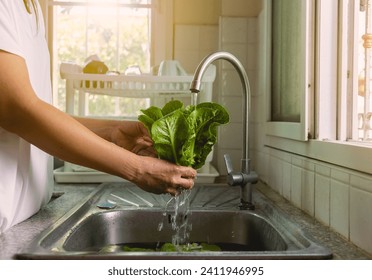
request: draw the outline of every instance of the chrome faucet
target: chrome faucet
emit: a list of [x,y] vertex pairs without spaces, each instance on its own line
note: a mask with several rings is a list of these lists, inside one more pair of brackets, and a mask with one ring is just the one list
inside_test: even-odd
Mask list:
[[232,186],[241,186],[241,200],[240,209],[248,210],[247,209],[253,210],[255,207],[252,201],[252,194],[253,188],[252,184],[257,183],[258,179],[256,172],[252,171],[251,172],[249,154],[249,126],[250,104],[251,95],[250,90],[248,77],[244,68],[240,61],[233,55],[230,53],[221,51],[210,54],[203,59],[195,71],[193,80],[190,89],[192,93],[200,93],[201,81],[204,74],[210,64],[219,59],[227,60],[232,64],[238,73],[243,87],[243,94],[244,98],[243,107],[244,114],[243,115],[243,135],[241,168],[241,172],[234,172],[233,169],[230,157],[227,153],[224,157],[228,175],[227,179],[227,183]]

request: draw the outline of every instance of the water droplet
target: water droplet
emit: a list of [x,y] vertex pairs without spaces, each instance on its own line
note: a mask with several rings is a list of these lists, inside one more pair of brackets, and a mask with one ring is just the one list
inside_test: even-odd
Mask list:
[[161,223],[158,224],[158,231],[161,231],[162,230],[164,225],[162,221]]

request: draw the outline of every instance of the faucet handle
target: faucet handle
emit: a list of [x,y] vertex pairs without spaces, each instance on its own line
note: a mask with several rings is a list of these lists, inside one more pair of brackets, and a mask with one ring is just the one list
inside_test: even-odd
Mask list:
[[233,172],[233,168],[230,155],[228,154],[224,154],[224,158],[227,171],[228,175],[229,174]]
[[224,157],[226,167],[228,175],[227,177],[227,181],[230,186],[234,186],[242,184],[244,180],[244,177],[242,173],[240,172],[234,172],[230,156],[229,154],[225,154]]
[[230,156],[229,154],[225,154],[224,157],[228,175],[227,177],[227,181],[230,186],[243,185],[247,183],[253,183],[253,184],[257,183],[258,179],[257,173],[253,171],[248,170],[247,172],[234,172]]

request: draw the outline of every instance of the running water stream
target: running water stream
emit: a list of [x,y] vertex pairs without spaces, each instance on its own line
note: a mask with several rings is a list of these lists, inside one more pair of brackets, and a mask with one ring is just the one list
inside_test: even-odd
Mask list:
[[192,95],[191,98],[191,105],[192,105],[196,106],[198,103],[198,93],[196,92],[192,92],[191,95]]
[[[166,213],[170,211],[171,213],[171,223],[174,233],[172,237],[172,244],[176,246],[183,245],[187,245],[189,242],[189,236],[192,229],[192,224],[189,224],[188,219],[190,212],[190,200],[191,190],[183,189],[180,194],[171,198],[167,203],[165,211]],[[198,102],[198,93],[194,92],[196,93],[191,93],[191,105],[196,106]]]
[[[181,245],[187,245],[189,241],[189,236],[192,229],[192,224],[189,224],[188,219],[190,212],[190,199],[191,190],[184,190],[178,195],[170,198],[167,203],[164,210],[163,215],[164,218],[169,215],[172,228],[174,232],[172,236],[172,244],[177,247]],[[163,227],[164,221],[159,223],[158,230],[161,231]]]
[[[166,218],[167,214],[170,213],[170,222],[174,233],[172,237],[172,244],[177,247],[181,245],[189,245],[189,236],[192,229],[192,224],[189,224],[188,219],[190,212],[190,200],[191,190],[183,189],[179,195],[170,198],[165,207],[163,214],[163,218]],[[191,92],[191,105],[196,106],[198,102],[198,92]],[[158,230],[161,231],[165,222],[163,221],[159,223]]]
[[172,243],[176,246],[180,245],[184,245],[188,243],[189,233],[192,229],[192,224],[188,224],[188,218],[190,207],[190,202],[189,198],[192,190],[183,190],[180,194],[174,197],[174,205],[173,203],[174,211],[172,216],[171,214],[171,219],[172,229],[176,232],[172,237]]

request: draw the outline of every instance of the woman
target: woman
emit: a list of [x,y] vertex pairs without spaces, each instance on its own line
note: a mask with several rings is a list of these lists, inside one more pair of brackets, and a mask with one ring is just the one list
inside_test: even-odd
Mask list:
[[178,194],[180,188],[192,188],[197,171],[191,168],[178,166],[155,158],[151,140],[145,128],[139,122],[99,120],[72,117],[60,111],[51,105],[51,92],[49,59],[42,16],[37,0],[0,0],[0,175],[0,233],[36,213],[51,197],[53,182],[51,155],[63,160],[92,168],[118,176],[133,182],[144,190],[158,194],[163,193]]

